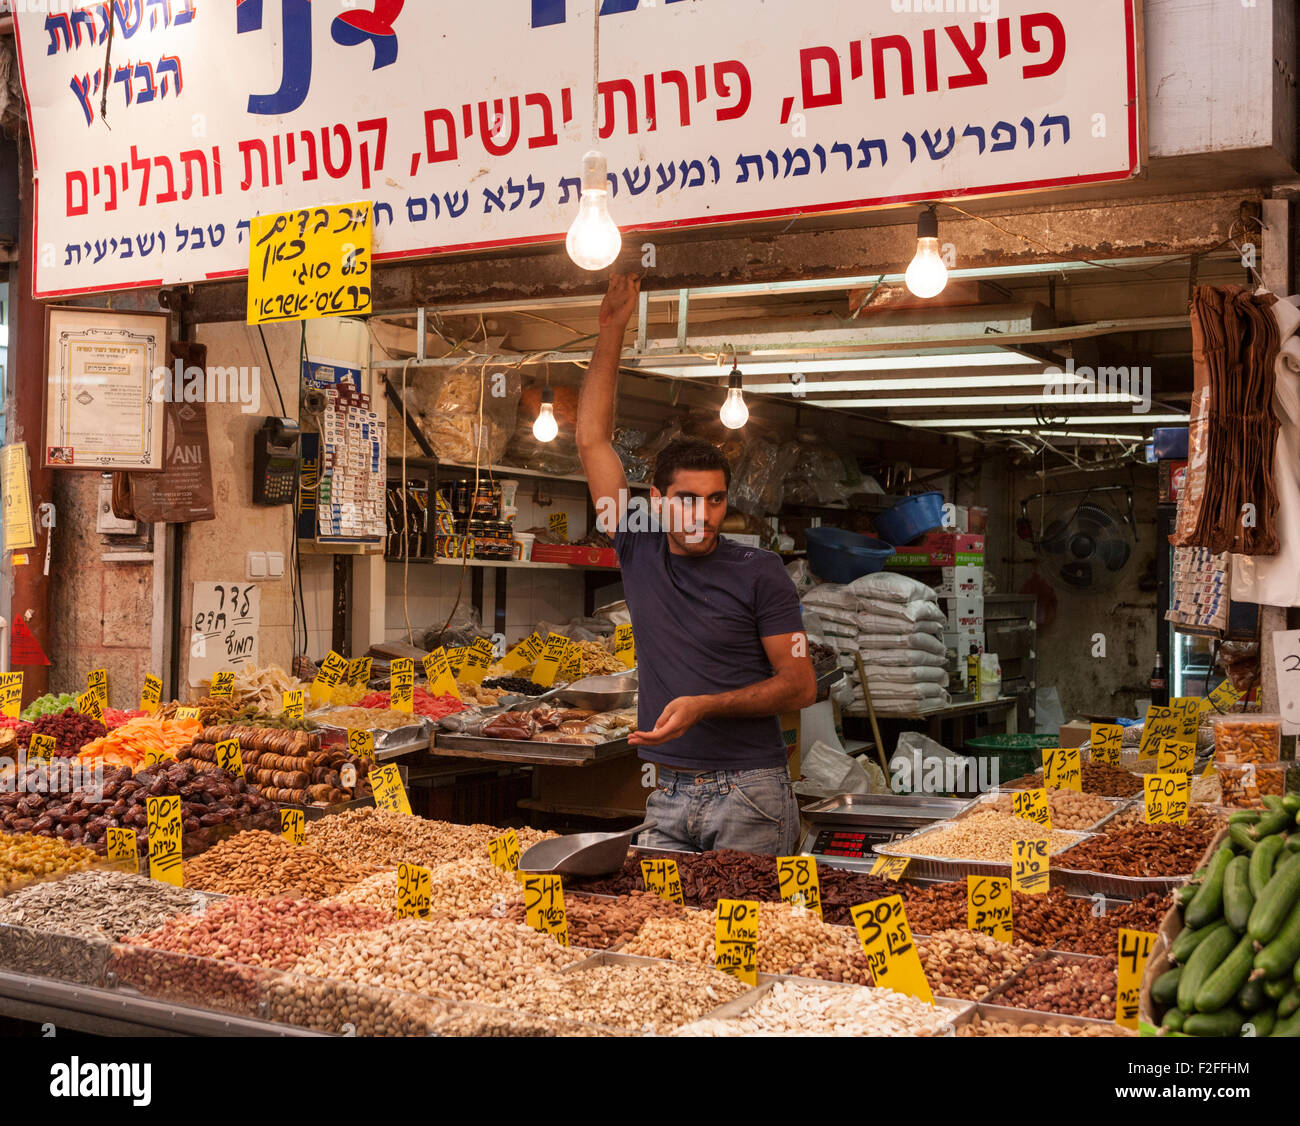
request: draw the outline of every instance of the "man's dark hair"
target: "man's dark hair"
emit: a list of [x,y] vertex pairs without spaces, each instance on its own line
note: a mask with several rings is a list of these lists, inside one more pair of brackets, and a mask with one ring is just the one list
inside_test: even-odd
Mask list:
[[709,442],[701,439],[679,438],[670,442],[657,456],[654,467],[653,484],[660,494],[666,495],[678,470],[690,470],[703,471],[722,470],[728,489],[731,481],[731,468],[726,458],[720,450]]

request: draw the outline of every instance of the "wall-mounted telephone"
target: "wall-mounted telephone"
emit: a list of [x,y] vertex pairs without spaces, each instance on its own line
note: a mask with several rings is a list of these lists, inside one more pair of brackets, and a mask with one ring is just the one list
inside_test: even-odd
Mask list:
[[294,504],[300,459],[299,444],[300,432],[298,423],[291,418],[268,417],[256,433],[254,443],[253,486],[253,503],[259,505]]

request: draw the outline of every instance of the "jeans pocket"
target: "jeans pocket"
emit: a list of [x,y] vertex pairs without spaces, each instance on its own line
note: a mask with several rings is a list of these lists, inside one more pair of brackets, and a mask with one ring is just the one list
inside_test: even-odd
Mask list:
[[789,783],[775,777],[757,779],[743,783],[732,781],[731,790],[753,813],[777,825],[781,824],[787,815],[787,798],[786,789]]

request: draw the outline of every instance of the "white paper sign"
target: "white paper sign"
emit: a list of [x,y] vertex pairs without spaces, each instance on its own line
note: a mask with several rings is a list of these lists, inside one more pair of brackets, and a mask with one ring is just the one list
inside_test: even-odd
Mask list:
[[260,587],[253,583],[225,583],[197,582],[193,585],[188,681],[192,687],[211,680],[212,674],[223,669],[239,669],[249,662],[258,664],[258,638],[260,619]]
[[1273,644],[1277,673],[1279,706],[1283,721],[1283,733],[1289,735],[1300,735],[1300,630],[1273,633]]

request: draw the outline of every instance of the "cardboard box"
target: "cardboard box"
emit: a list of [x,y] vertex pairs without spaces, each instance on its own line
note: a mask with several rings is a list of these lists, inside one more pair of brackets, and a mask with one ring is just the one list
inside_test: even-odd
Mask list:
[[944,532],[934,532],[926,535],[919,543],[901,548],[885,564],[886,568],[897,569],[954,566],[958,565],[983,566],[985,553],[985,539],[984,534]]
[[969,565],[942,568],[943,579],[934,589],[940,597],[983,595],[985,570],[982,566]]
[[1090,740],[1091,730],[1090,722],[1071,721],[1059,727],[1059,747],[1077,747]]

